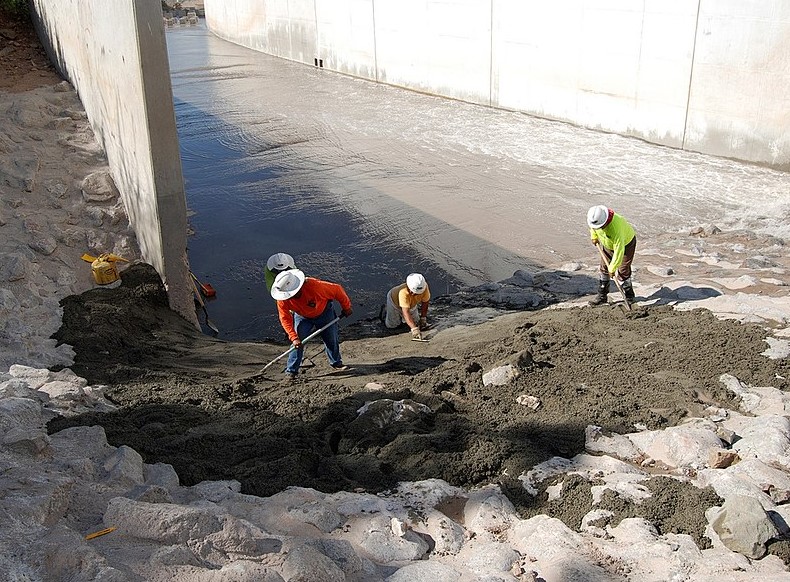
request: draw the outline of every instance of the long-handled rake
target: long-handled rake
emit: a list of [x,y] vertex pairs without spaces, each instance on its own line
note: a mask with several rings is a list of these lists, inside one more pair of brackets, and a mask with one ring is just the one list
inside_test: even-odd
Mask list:
[[[340,320],[339,316],[328,323],[319,329],[315,331],[302,340],[301,341],[302,345],[309,341]],[[293,344],[290,348],[275,358],[261,369],[259,373],[262,376],[268,368],[281,359],[289,354],[297,348]]]

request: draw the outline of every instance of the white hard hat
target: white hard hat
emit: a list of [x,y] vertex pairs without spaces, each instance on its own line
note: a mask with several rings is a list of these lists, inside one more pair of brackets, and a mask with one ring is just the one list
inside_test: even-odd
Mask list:
[[609,210],[606,206],[598,205],[590,208],[587,214],[587,222],[589,227],[593,229],[601,229],[606,223],[609,216]]
[[271,296],[276,300],[286,300],[296,295],[303,285],[305,280],[305,275],[301,270],[295,269],[291,269],[282,272],[277,275],[273,283],[271,290]]
[[422,274],[416,273],[412,273],[407,276],[406,283],[408,288],[412,293],[417,294],[421,294],[427,288],[427,284],[425,279]]
[[269,257],[267,261],[267,268],[270,270],[282,271],[295,268],[295,265],[293,257],[285,253],[276,253]]

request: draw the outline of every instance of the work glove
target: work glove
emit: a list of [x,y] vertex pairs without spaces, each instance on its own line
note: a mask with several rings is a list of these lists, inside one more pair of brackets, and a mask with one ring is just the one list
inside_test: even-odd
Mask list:
[[425,316],[421,316],[419,320],[419,326],[420,330],[425,330],[428,326],[427,322],[427,318]]
[[421,340],[422,338],[421,332],[419,327],[413,327],[415,328],[411,328],[411,335],[413,339],[416,339]]
[[341,312],[341,317],[350,317],[354,311],[350,308],[346,309],[343,309]]
[[301,339],[297,338],[292,341],[292,344],[295,349],[299,349],[302,345]]

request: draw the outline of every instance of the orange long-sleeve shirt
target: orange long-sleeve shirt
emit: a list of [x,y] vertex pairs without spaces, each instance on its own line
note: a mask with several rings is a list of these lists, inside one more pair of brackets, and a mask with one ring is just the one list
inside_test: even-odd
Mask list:
[[338,301],[343,310],[351,309],[351,301],[341,285],[313,278],[307,276],[298,296],[285,300],[277,300],[278,315],[282,326],[290,341],[295,341],[298,337],[293,322],[292,311],[306,318],[315,318],[323,313],[329,301],[334,300]]

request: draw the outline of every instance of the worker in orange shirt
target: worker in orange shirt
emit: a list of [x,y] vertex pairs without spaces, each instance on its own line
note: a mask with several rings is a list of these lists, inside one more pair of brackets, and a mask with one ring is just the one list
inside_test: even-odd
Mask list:
[[[313,330],[322,328],[336,318],[334,302],[339,303],[341,310],[341,317],[348,317],[353,313],[350,299],[341,285],[306,276],[300,269],[291,269],[279,273],[275,279],[271,289],[271,296],[276,300],[280,322],[289,339],[295,348],[289,355],[285,371],[287,380],[295,380],[303,357],[303,349],[301,338],[307,337]],[[325,349],[330,365],[336,370],[341,371],[349,369],[343,364],[340,352],[338,323],[336,322],[320,333]]]

